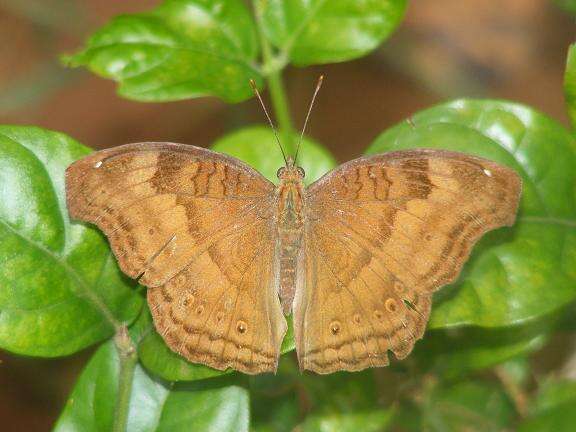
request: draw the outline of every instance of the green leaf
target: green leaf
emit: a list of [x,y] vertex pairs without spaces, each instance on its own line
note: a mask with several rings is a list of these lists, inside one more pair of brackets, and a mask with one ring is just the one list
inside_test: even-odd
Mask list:
[[540,414],[557,407],[557,406],[566,404],[576,400],[576,381],[572,380],[557,379],[551,378],[544,383],[539,390],[532,411],[533,414]]
[[295,356],[285,356],[280,359],[279,367],[276,374],[267,374],[252,376],[250,378],[251,410],[252,417],[251,424],[251,430],[258,432],[290,432],[296,430],[301,417],[297,388],[304,388],[300,383],[303,375],[299,372]]
[[[572,44],[568,51],[567,64],[564,79],[564,89],[568,112],[572,122],[573,127],[576,127],[576,44]],[[576,13],[576,0],[573,4]]]
[[[217,141],[213,146],[213,150],[228,154],[242,160],[250,165],[271,181],[278,183],[277,170],[284,165],[281,152],[275,139],[272,130],[268,127],[258,125],[247,127],[231,133]],[[305,182],[309,184],[316,180],[336,165],[334,158],[325,148],[309,138],[305,138],[302,144],[298,158],[298,164],[303,167],[306,173]],[[294,136],[294,143],[300,137]]]
[[437,294],[430,325],[431,329],[460,325],[476,325],[484,327],[497,327],[514,325],[543,316],[551,316],[576,298],[576,145],[571,134],[555,121],[527,107],[503,101],[477,100],[458,100],[420,112],[412,118],[412,125],[406,122],[398,125],[382,134],[368,150],[371,154],[381,152],[420,147],[451,149],[477,155],[505,164],[515,169],[523,179],[523,196],[516,226],[488,233],[476,247],[458,282]]
[[260,415],[253,420],[251,426],[251,431],[256,432],[289,432],[294,431],[297,425],[300,414],[295,395],[289,394],[282,397],[270,398],[262,398],[258,401],[261,403],[255,405],[255,410],[254,415]]
[[547,333],[551,330],[548,319],[528,325],[524,325],[500,328],[450,328],[442,330],[433,330],[428,332],[423,340],[417,344],[411,361],[415,361],[419,371],[431,371],[447,379],[454,379],[476,371],[482,370],[535,351],[543,347],[547,340]]
[[68,58],[68,62],[74,66],[85,66],[98,75],[115,80],[120,84],[118,93],[127,98],[142,101],[170,101],[209,95],[217,96],[229,102],[237,102],[250,98],[253,94],[248,82],[253,78],[260,87],[263,79],[255,64],[258,54],[258,47],[254,23],[247,8],[241,0],[165,0],[161,5],[147,13],[119,16],[99,30],[89,39],[84,50]]
[[538,394],[534,405],[528,418],[519,428],[520,432],[547,431],[567,432],[573,430],[576,423],[576,412],[574,408],[576,405],[576,381],[560,380],[550,380],[543,385]]
[[[192,430],[205,431],[249,431],[249,392],[242,386],[238,385],[239,377],[223,377],[198,382],[175,385],[164,405],[157,431],[188,431]],[[137,431],[142,429],[133,429]]]
[[455,384],[435,386],[430,393],[424,397],[424,403],[422,407],[422,430],[433,431],[456,431],[460,430],[475,431],[500,431],[505,430],[513,418],[514,410],[512,403],[501,389],[497,385],[487,382],[464,381]]
[[307,65],[340,62],[360,57],[375,49],[383,40],[387,38],[400,22],[406,8],[406,0],[313,0],[304,2],[300,0],[262,0],[264,30],[267,36],[285,58],[300,66]]
[[69,220],[65,202],[64,171],[70,163],[89,153],[88,149],[65,135],[34,127],[0,126],[0,287],[0,347],[19,354],[50,357],[70,354],[111,336],[119,323],[133,321],[141,307],[142,300],[133,288],[135,284],[121,274],[103,236],[95,229]]
[[394,408],[381,403],[377,380],[375,378],[373,369],[355,373],[340,372],[325,376],[311,375],[304,375],[302,380],[307,392],[306,396],[313,408],[300,426],[301,430],[308,432],[318,431],[329,432],[385,431],[389,426],[394,416]]
[[[137,366],[134,374],[128,418],[127,432],[208,430],[227,431],[247,431],[249,422],[249,396],[247,390],[238,384],[238,378],[225,377],[201,381],[194,384],[180,384],[175,385],[158,380],[148,375],[142,367]],[[118,394],[119,362],[117,351],[113,343],[109,341],[100,348],[92,358],[80,377],[55,428],[55,432],[90,431],[107,431],[112,430],[116,400]]]

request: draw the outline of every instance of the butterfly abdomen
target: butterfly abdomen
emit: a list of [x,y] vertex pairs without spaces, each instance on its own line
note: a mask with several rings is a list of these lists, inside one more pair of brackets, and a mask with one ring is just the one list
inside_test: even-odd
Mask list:
[[287,315],[291,312],[292,304],[295,293],[296,280],[298,268],[297,267],[297,262],[302,240],[302,229],[286,230],[280,229],[280,271],[279,292],[282,308],[285,315]]
[[303,199],[303,183],[299,181],[282,181],[278,189],[278,236],[279,246],[278,250],[279,270],[279,294],[282,307],[284,314],[287,315],[291,312],[292,305],[295,293],[298,268],[298,258],[302,242],[304,226],[304,221],[303,210],[304,206]]

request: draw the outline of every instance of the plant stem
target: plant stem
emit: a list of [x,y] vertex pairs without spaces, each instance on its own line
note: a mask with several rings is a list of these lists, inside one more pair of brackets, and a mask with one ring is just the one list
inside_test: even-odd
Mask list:
[[528,408],[528,398],[524,391],[509,375],[504,368],[500,367],[496,367],[494,370],[496,376],[500,381],[504,389],[513,402],[518,413],[521,418],[527,417],[526,416]]
[[129,412],[129,406],[131,395],[134,373],[138,358],[135,347],[131,339],[126,326],[123,326],[115,337],[115,344],[118,352],[120,365],[117,402],[116,403],[113,427],[113,432],[126,432]]
[[268,79],[268,84],[270,92],[270,95],[278,123],[283,139],[282,143],[283,143],[286,154],[294,156],[295,150],[294,135],[294,131],[288,103],[282,79],[280,72],[276,71],[269,74]]
[[282,142],[286,154],[290,155],[294,155],[295,150],[294,135],[294,129],[287,98],[281,73],[284,66],[285,62],[278,59],[274,58],[270,44],[265,35],[263,29],[263,18],[262,1],[256,0],[254,3],[254,7],[262,54],[264,64],[263,70],[267,80],[271,100],[282,138]]

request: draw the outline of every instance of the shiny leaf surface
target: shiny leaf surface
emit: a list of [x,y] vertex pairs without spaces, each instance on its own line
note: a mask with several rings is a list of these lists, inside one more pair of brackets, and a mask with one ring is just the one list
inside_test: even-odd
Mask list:
[[262,78],[255,63],[258,55],[258,46],[253,19],[242,0],[165,0],[160,6],[146,13],[118,16],[94,34],[87,42],[84,50],[66,59],[69,64],[75,66],[85,66],[98,75],[119,82],[119,93],[125,97],[141,101],[170,101],[209,95],[217,96],[228,102],[236,102],[250,98],[253,94],[248,82],[252,78],[261,86]]
[[262,2],[265,32],[267,36],[286,58],[298,65],[304,65],[341,62],[362,56],[375,49],[396,27],[402,19],[406,6],[406,0],[314,0],[305,2],[298,0],[267,0]]
[[130,322],[141,308],[142,299],[134,290],[135,284],[123,276],[118,268],[105,239],[96,229],[69,220],[64,197],[64,170],[71,162],[89,153],[88,149],[65,135],[34,127],[0,126],[0,347],[19,354],[50,357],[73,353],[112,335],[115,326],[122,322]]
[[[249,420],[249,396],[247,390],[242,386],[238,377],[225,377],[184,384],[172,384],[149,375],[141,366],[137,365],[134,373],[128,417],[127,432],[146,432],[204,430],[233,431],[247,431]],[[117,350],[113,342],[109,341],[96,352],[81,375],[55,428],[55,432],[90,431],[105,431],[112,430],[116,400],[118,395],[119,361]],[[150,316],[143,315],[131,336],[136,340],[150,327]]]

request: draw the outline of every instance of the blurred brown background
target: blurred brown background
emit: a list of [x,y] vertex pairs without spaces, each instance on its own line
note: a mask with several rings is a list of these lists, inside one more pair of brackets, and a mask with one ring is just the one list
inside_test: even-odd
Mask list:
[[[317,76],[321,73],[326,74],[326,81],[314,112],[309,133],[329,148],[340,161],[355,157],[383,130],[423,108],[453,97],[479,97],[504,98],[528,104],[568,125],[562,91],[563,70],[568,45],[576,39],[574,18],[551,0],[420,0],[412,1],[402,26],[383,47],[371,55],[355,62],[304,69],[290,69],[285,76],[296,122],[301,121]],[[0,124],[30,124],[65,132],[91,148],[103,148],[130,142],[149,140],[173,141],[208,146],[225,132],[244,124],[265,121],[254,100],[231,106],[210,98],[163,104],[145,104],[122,100],[115,95],[114,83],[100,79],[82,70],[66,70],[59,65],[58,56],[75,50],[90,33],[116,14],[147,10],[161,0],[0,0]],[[0,352],[0,431],[23,431],[48,430],[57,416],[76,377],[91,352],[65,359],[49,360],[17,358]]]

